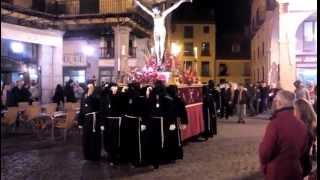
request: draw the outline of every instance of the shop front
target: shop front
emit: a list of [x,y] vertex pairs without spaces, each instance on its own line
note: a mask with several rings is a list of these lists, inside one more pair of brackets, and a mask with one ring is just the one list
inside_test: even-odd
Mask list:
[[85,83],[86,81],[87,65],[85,57],[81,54],[77,54],[73,53],[74,54],[64,54],[63,67],[63,84],[65,85],[69,80],[73,80],[74,82],[81,83]]
[[15,41],[7,39],[1,39],[1,82],[5,84],[10,84],[14,83],[19,80],[24,80],[25,84],[30,84],[31,81],[40,82],[40,77],[41,70],[38,64],[39,60],[38,59],[38,46],[37,44]]

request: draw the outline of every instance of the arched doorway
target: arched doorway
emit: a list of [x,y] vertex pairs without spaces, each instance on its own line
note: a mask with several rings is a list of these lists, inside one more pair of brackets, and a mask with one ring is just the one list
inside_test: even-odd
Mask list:
[[295,47],[295,53],[296,73],[296,78],[306,83],[311,80],[313,83],[317,83],[317,14],[313,13],[303,20],[298,26],[295,33],[295,40],[296,38]]

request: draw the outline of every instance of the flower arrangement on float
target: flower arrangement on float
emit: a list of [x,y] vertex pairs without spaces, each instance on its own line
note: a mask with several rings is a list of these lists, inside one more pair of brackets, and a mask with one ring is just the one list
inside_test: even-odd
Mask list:
[[179,71],[180,67],[179,61],[177,60],[176,56],[173,55],[169,53],[166,53],[165,56],[164,63],[161,65],[157,65],[156,61],[156,57],[149,55],[150,56],[145,55],[145,65],[141,68],[133,68],[129,73],[129,78],[131,81],[135,81],[140,83],[143,84],[151,84],[158,80],[168,81],[169,77],[168,73],[170,72],[172,77],[176,80],[174,83],[179,84],[185,84],[189,85],[194,84],[198,82],[195,71],[194,71],[190,68],[187,69],[183,68],[183,71]]

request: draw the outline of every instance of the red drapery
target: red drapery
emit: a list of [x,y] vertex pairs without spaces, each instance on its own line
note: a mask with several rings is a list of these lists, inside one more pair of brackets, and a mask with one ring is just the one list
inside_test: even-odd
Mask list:
[[187,128],[181,131],[182,135],[182,140],[198,135],[204,131],[204,125],[202,109],[203,104],[202,103],[202,86],[190,86],[188,87],[180,87],[178,92],[180,97],[185,101],[186,105],[187,112],[188,118],[188,123]]

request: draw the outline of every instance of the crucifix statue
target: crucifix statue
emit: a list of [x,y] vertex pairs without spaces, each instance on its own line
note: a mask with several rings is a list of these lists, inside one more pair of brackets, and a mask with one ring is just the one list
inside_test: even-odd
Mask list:
[[180,0],[170,7],[164,11],[162,12],[156,7],[151,10],[150,10],[137,0],[135,0],[136,4],[143,10],[151,16],[152,16],[154,24],[153,37],[154,35],[154,45],[155,45],[154,49],[156,56],[158,66],[162,64],[162,59],[164,54],[165,48],[166,30],[165,23],[165,19],[167,15],[168,15],[182,4],[182,3],[187,2],[192,2],[192,0]]

